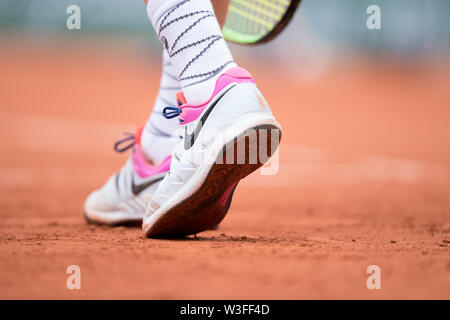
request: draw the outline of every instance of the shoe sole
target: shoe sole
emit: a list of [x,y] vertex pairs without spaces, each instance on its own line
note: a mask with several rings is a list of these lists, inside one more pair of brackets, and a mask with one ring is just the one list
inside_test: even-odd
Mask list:
[[[117,227],[121,226],[128,227],[141,227],[142,225],[142,221],[143,219],[126,220],[114,222],[102,222],[94,220],[89,218],[85,211],[83,211],[83,215],[88,225],[94,225],[102,226]],[[218,230],[220,226],[218,224],[208,229],[211,230]],[[230,204],[231,202],[232,194],[230,197]]]
[[[189,197],[185,199],[159,217],[157,221],[145,232],[146,236],[151,238],[174,237],[180,237],[198,233],[215,227],[224,219],[231,205],[233,195],[239,181],[247,176],[259,168],[270,159],[277,149],[281,138],[281,130],[274,125],[269,124],[252,127],[226,144],[218,155],[205,180],[199,189]],[[267,145],[267,158],[265,162],[260,161],[259,148],[260,135],[263,130],[266,135]],[[243,164],[237,164],[237,152],[234,152],[242,143],[243,138],[245,145],[245,160]],[[280,130],[279,139],[273,151],[272,149],[272,142],[271,129]],[[246,137],[249,130],[256,132],[257,142],[250,145],[250,139]],[[234,157],[234,164],[226,164],[226,157],[230,151]],[[250,155],[257,155],[256,163],[249,163]]]

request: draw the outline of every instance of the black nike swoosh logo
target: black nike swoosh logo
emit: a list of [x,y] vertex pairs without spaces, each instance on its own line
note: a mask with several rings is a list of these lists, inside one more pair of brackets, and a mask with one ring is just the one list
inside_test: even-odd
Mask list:
[[187,126],[185,126],[184,146],[185,150],[189,150],[194,144],[204,124],[212,111],[216,105],[224,96],[228,91],[232,89],[236,85],[233,85],[224,92],[223,92],[219,98],[215,100],[213,104],[210,106],[202,116],[199,121],[199,122],[191,134],[188,134],[187,130]]
[[165,177],[163,176],[159,177],[146,182],[141,184],[135,184],[134,177],[133,175],[132,180],[132,185],[131,183],[132,193],[136,196],[140,194],[140,193],[153,184],[158,181],[162,180]]

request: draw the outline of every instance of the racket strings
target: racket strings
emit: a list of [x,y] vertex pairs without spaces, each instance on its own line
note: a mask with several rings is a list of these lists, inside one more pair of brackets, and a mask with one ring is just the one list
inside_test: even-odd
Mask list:
[[229,8],[226,23],[227,27],[233,30],[244,34],[259,35],[263,36],[272,30],[277,25],[284,15],[290,3],[288,0],[231,0]]

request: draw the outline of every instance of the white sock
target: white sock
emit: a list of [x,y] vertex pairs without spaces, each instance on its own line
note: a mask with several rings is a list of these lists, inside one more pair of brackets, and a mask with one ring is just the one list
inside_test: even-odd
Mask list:
[[223,37],[210,0],[149,0],[147,7],[147,12],[153,26],[170,58],[183,89],[184,96],[189,103],[202,103],[209,99],[212,95],[215,83],[218,77],[227,70],[236,66],[229,49]]
[[141,140],[141,144],[144,155],[157,165],[170,154],[177,140],[173,133],[180,128],[178,118],[170,119],[164,118],[162,114],[163,109],[167,106],[176,106],[176,93],[182,89],[177,79],[176,74],[167,54],[163,51],[163,62],[162,73],[158,95],[154,105],[153,109],[142,133]]

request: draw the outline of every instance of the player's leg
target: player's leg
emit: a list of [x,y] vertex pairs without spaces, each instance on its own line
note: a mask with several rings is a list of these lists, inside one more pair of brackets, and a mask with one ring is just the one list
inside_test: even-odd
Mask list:
[[[134,143],[132,154],[119,173],[113,175],[102,188],[91,193],[85,202],[84,211],[86,219],[90,222],[113,225],[141,223],[146,200],[155,191],[157,186],[169,168],[170,160],[169,156],[175,142],[174,131],[179,128],[177,119],[167,120],[161,115],[164,107],[176,104],[176,93],[182,89],[166,51],[163,51],[163,59],[162,72],[159,91],[152,112],[143,129],[138,131],[133,138]],[[223,21],[225,18],[228,0],[215,1]],[[125,138],[126,142],[133,142]]]
[[[160,86],[157,99],[151,114],[142,133],[141,143],[144,154],[155,163],[160,163],[170,152],[174,144],[173,135],[174,130],[177,129],[177,120],[167,120],[161,116],[163,108],[169,105],[174,105],[176,93],[181,90],[181,86],[179,82],[175,71],[165,50],[163,50],[163,65]],[[213,0],[212,2],[219,22],[224,23],[226,16],[229,3],[229,0]],[[148,0],[143,1],[147,4]]]
[[[222,220],[229,208],[232,195],[239,181],[262,165],[276,151],[280,137],[280,127],[250,74],[242,68],[238,68],[223,37],[210,0],[149,0],[147,7],[147,12],[156,32],[164,46],[180,82],[183,92],[177,95],[177,105],[166,108],[162,112],[167,119],[178,118],[183,128],[183,133],[174,151],[169,173],[163,180],[149,202],[143,222],[143,229],[146,235],[152,237],[190,234],[202,231],[216,225]],[[225,164],[222,151],[226,153],[227,159]]]

